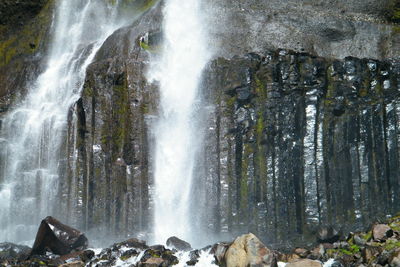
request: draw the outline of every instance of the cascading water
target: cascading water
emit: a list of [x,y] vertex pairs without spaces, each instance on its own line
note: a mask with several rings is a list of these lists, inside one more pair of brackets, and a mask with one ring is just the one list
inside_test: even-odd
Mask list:
[[118,18],[116,8],[102,0],[91,0],[87,1],[73,0],[61,0],[57,3],[53,37],[49,51],[46,70],[29,86],[28,94],[21,104],[12,111],[4,120],[1,135],[3,139],[2,163],[5,167],[0,174],[0,241],[20,242],[33,240],[37,228],[41,218],[50,215],[65,216],[66,211],[57,211],[56,207],[59,200],[59,170],[61,155],[60,147],[64,139],[68,112],[72,105],[79,99],[81,89],[85,76],[86,69],[98,50],[109,35],[122,25],[122,19]]
[[196,120],[196,108],[199,104],[198,86],[201,73],[208,59],[209,55],[205,43],[205,38],[199,14],[199,0],[168,0],[164,10],[164,45],[161,59],[150,73],[151,78],[160,81],[160,107],[159,118],[154,127],[155,141],[155,183],[154,202],[155,206],[154,223],[155,242],[164,243],[167,238],[174,235],[192,242],[196,241],[193,236],[190,206],[193,180],[194,176],[193,172],[196,162],[196,152],[200,144],[201,135],[198,130],[198,120]]

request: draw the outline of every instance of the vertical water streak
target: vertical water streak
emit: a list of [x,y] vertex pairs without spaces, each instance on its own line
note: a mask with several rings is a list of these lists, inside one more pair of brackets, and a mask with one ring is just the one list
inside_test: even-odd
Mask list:
[[159,118],[154,127],[154,132],[156,141],[155,148],[155,190],[154,194],[155,212],[154,216],[155,242],[165,242],[167,238],[173,235],[192,241],[191,214],[196,211],[190,211],[192,183],[194,176],[193,172],[196,162],[196,150],[200,144],[201,136],[196,118],[196,110],[199,106],[198,85],[202,70],[208,59],[208,52],[204,44],[203,31],[199,15],[199,0],[168,0],[164,10],[164,46],[161,58],[150,74],[152,78],[158,80],[160,84],[160,107]]
[[114,30],[121,26],[122,21],[117,20],[116,8],[99,0],[82,1],[78,0],[60,0],[56,2],[57,7],[53,29],[53,34],[48,53],[46,67],[43,73],[36,80],[28,85],[28,93],[24,100],[8,114],[4,121],[1,134],[4,139],[6,150],[1,159],[4,170],[0,179],[0,234],[0,241],[27,242],[33,239],[40,221],[44,217],[49,215],[64,216],[67,211],[57,210],[57,202],[60,198],[58,184],[60,161],[64,155],[60,155],[60,148],[66,133],[67,116],[70,108],[80,98],[80,93],[85,77],[86,69],[105,40]]

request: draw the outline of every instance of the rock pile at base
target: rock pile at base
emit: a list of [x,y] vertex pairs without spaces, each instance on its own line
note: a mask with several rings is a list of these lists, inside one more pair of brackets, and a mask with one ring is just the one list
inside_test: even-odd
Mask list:
[[[330,261],[332,267],[400,267],[400,216],[396,216],[385,223],[374,224],[367,232],[350,233],[346,238],[329,229],[318,231],[316,238],[320,243],[313,248],[294,248],[291,253],[283,253],[271,249],[266,246],[252,232],[238,237],[232,242],[221,242],[200,250],[193,250],[190,244],[176,237],[169,238],[167,244],[170,248],[160,245],[148,246],[145,241],[134,238],[115,244],[108,248],[103,249],[99,254],[87,248],[87,240],[81,232],[63,224],[53,218],[48,217],[42,221],[33,249],[23,246],[7,243],[0,243],[0,266],[36,266],[91,267],[114,266],[147,267],[164,267],[177,265],[182,258],[177,254],[188,253],[183,266],[195,266],[199,261],[201,253],[207,252],[214,256],[214,265],[226,267],[278,267],[278,262],[285,262],[287,267],[322,267],[324,262]],[[333,234],[335,238],[329,238]]]
[[326,262],[330,259],[335,259],[333,267],[345,267],[349,266],[362,267],[400,267],[400,215],[390,219],[385,223],[374,224],[367,232],[361,232],[351,233],[344,237],[337,237],[335,242],[323,242],[311,249],[299,248],[294,249],[292,253],[286,254],[280,254],[278,260],[292,263],[286,265],[286,267],[305,266],[315,266],[303,261],[304,259],[315,260],[322,262]]

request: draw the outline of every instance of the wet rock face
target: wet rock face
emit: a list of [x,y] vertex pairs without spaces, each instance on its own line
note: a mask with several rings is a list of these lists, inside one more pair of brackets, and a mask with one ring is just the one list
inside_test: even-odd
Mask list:
[[35,79],[42,69],[42,65],[49,36],[54,1],[50,0],[24,0],[18,1],[8,0],[0,1],[0,116],[7,110],[11,103],[18,101],[20,94],[24,94],[26,84]]
[[30,19],[39,13],[43,6],[49,2],[49,0],[23,0],[19,1],[11,0],[3,0],[0,4],[0,25],[5,25],[20,26],[27,22]]
[[261,52],[267,49],[275,50],[281,48],[291,49],[300,52],[306,52],[325,57],[342,58],[349,56],[380,59],[399,56],[400,36],[397,25],[392,23],[396,1],[390,0],[372,0],[364,1],[360,0],[308,1],[284,0],[261,1],[247,0],[233,3],[228,0],[208,0],[203,3],[209,25],[214,25],[210,29],[210,47],[215,47],[218,55],[229,57],[233,54],[239,55],[254,51]]
[[[362,226],[376,218],[399,211],[398,144],[398,125],[400,110],[398,101],[400,68],[399,61],[378,61],[366,59],[348,58],[341,60],[331,60],[283,50],[263,55],[249,54],[244,57],[235,57],[229,60],[220,58],[213,61],[204,75],[204,97],[208,103],[206,126],[207,130],[204,149],[205,165],[209,168],[204,179],[197,186],[202,187],[210,197],[205,205],[213,209],[208,211],[209,225],[225,231],[254,231],[271,242],[292,239],[298,234],[310,236],[319,224],[334,225],[339,229],[343,226]],[[248,93],[243,97],[243,89]]]
[[[149,63],[149,53],[140,47],[138,39],[146,33],[160,27],[161,7],[156,7],[149,11],[137,22],[128,27],[120,29],[110,36],[98,52],[93,62],[88,68],[81,99],[71,108],[67,136],[64,146],[66,156],[61,168],[60,186],[63,198],[60,204],[67,214],[59,214],[81,229],[100,227],[105,227],[101,233],[96,231],[96,236],[102,235],[106,237],[120,235],[124,237],[128,233],[146,232],[150,228],[149,209],[150,161],[150,156],[152,137],[149,129],[155,113],[158,101],[158,92],[156,86],[147,82],[146,73]],[[79,197],[73,194],[77,185],[83,186]]]

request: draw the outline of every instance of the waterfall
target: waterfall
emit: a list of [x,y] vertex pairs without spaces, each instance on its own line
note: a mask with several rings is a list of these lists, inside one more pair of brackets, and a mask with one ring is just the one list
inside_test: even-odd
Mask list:
[[116,8],[102,0],[58,0],[52,28],[53,33],[47,56],[46,68],[38,77],[36,81],[28,84],[28,93],[21,103],[10,112],[4,120],[1,134],[3,147],[1,165],[6,167],[0,172],[0,241],[27,242],[33,239],[41,219],[49,215],[64,216],[68,212],[57,210],[57,204],[61,199],[59,187],[59,170],[63,156],[61,149],[65,136],[68,113],[70,109],[79,98],[85,75],[86,69],[93,59],[96,53],[108,36],[122,25],[122,19],[118,18]]
[[201,136],[196,113],[200,105],[198,88],[201,74],[209,56],[205,43],[205,36],[199,14],[200,7],[199,0],[168,0],[164,10],[164,21],[163,25],[164,43],[161,59],[157,62],[150,72],[150,78],[160,81],[160,108],[159,117],[153,128],[155,140],[154,173],[154,228],[155,242],[164,243],[168,237],[174,235],[195,243],[192,215],[195,211],[190,210],[193,190],[194,169],[196,165],[196,154],[201,142]]

